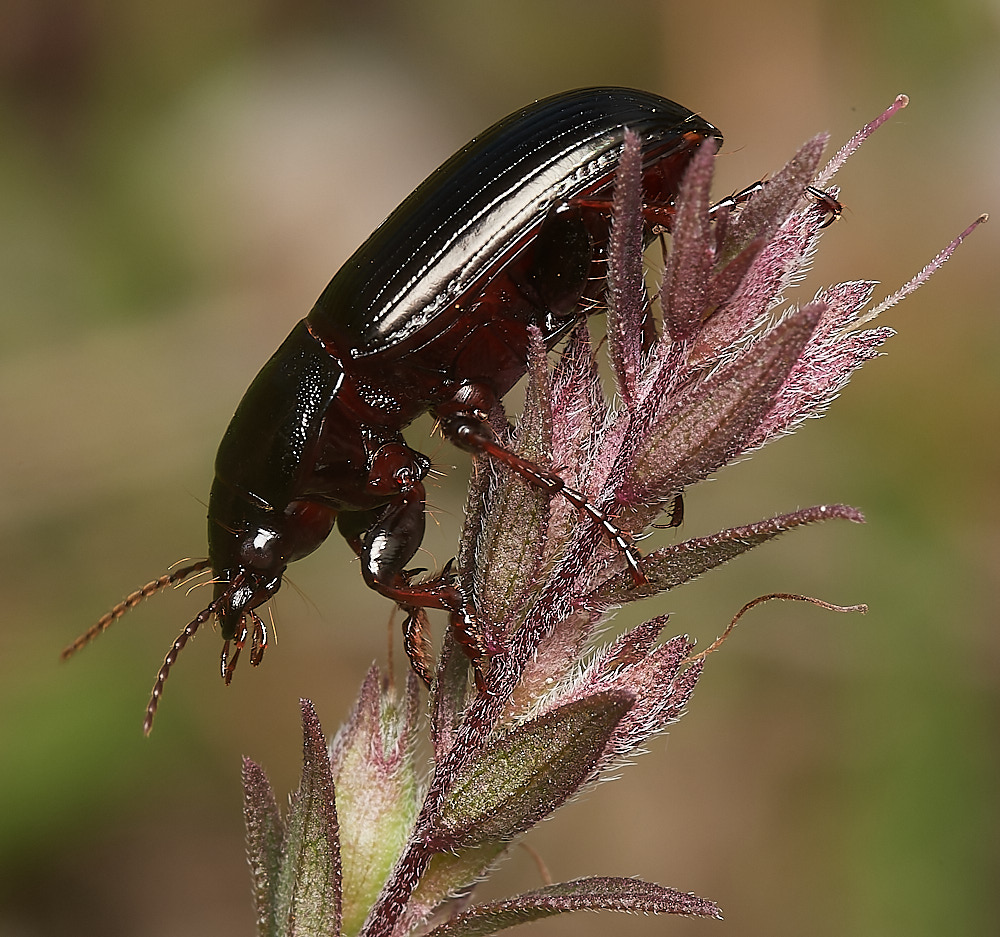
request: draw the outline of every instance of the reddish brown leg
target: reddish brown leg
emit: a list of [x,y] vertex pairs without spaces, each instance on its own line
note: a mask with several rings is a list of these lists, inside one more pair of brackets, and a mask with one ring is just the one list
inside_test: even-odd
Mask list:
[[[713,215],[721,210],[737,207],[748,201],[768,184],[766,180],[760,180],[720,200],[709,208],[709,214]],[[843,207],[840,202],[826,191],[810,185],[804,190],[817,201],[819,208],[829,214],[820,227],[827,227],[841,216]],[[645,220],[665,231],[671,231],[676,208],[673,204],[666,205],[648,204],[643,207],[642,213]],[[574,205],[608,213],[612,210],[612,201],[609,197],[600,199],[581,199],[573,200]]]
[[674,496],[668,521],[663,524],[658,524],[652,525],[657,529],[669,529],[679,527],[683,523],[684,517],[684,502],[682,493],[679,493]]
[[407,613],[403,623],[403,646],[413,670],[429,689],[433,681],[435,668],[429,632],[430,626],[424,609],[418,607],[402,608]]
[[480,687],[488,652],[479,637],[475,616],[457,586],[449,563],[435,578],[419,583],[410,582],[414,573],[404,568],[414,555],[423,537],[425,517],[424,488],[420,481],[412,481],[383,510],[365,514],[341,524],[341,531],[359,557],[366,582],[374,589],[397,603],[406,616],[403,624],[404,648],[414,671],[429,687],[435,672],[425,608],[438,608],[449,612],[456,638],[472,662]]
[[[641,211],[645,221],[664,230],[671,230],[673,219],[676,213],[676,207],[672,204],[659,204],[651,203],[643,206]],[[598,211],[610,215],[612,211],[613,202],[611,198],[592,199],[573,199],[571,205]]]
[[451,408],[439,407],[436,412],[440,420],[442,433],[458,447],[469,451],[487,455],[507,466],[531,484],[548,493],[560,495],[598,524],[608,539],[623,555],[636,585],[644,584],[647,580],[641,568],[641,553],[606,513],[588,500],[584,494],[571,487],[555,472],[518,455],[497,442],[481,414],[486,412],[487,406],[469,407],[470,400],[487,403],[491,395],[487,387],[476,386],[464,387],[462,397],[453,402]]

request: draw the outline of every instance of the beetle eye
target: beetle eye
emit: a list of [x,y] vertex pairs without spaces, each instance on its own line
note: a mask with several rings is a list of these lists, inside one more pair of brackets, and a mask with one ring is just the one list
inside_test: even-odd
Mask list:
[[262,570],[272,568],[278,559],[278,535],[274,530],[258,529],[251,539],[247,539],[241,544],[240,553],[240,561],[243,566],[252,569]]

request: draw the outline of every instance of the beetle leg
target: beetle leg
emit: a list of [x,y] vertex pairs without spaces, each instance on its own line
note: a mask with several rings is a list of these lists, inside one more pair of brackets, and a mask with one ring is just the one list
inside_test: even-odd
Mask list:
[[748,186],[743,189],[733,193],[710,206],[708,210],[710,216],[715,214],[724,209],[730,209],[738,207],[748,201],[765,187],[767,181],[761,180]]
[[[491,656],[499,649],[483,636],[477,619],[466,602],[462,602],[459,607],[451,609],[449,624],[454,638],[472,665],[475,683],[480,692],[487,692],[487,676]],[[429,688],[433,684],[434,668],[426,610],[422,607],[401,605],[402,610],[407,614],[403,623],[404,649],[414,671]],[[434,580],[410,588],[420,590],[452,583],[451,561]]]
[[369,586],[396,602],[406,614],[404,625],[404,648],[415,672],[429,686],[433,678],[425,608],[447,609],[453,635],[472,665],[477,689],[486,693],[490,655],[495,649],[483,636],[475,613],[457,586],[449,564],[433,579],[413,584],[405,571],[394,571],[397,564],[409,562],[410,547],[392,557],[388,564],[386,552],[379,552],[376,546],[391,544],[398,533],[403,532],[416,538],[409,541],[414,552],[423,536],[423,487],[421,483],[419,500],[411,499],[389,506],[377,524],[366,534],[360,556],[365,580]]
[[464,607],[464,600],[450,575],[444,575],[426,582],[412,584],[403,570],[419,547],[424,534],[424,487],[418,482],[388,505],[378,520],[366,533],[362,541],[359,556],[365,581],[370,588],[391,599],[408,611],[412,607],[441,609],[451,611]]
[[[647,582],[641,567],[642,555],[606,512],[595,505],[581,492],[567,485],[564,479],[555,472],[520,456],[497,442],[489,426],[474,412],[456,410],[450,414],[440,412],[445,408],[437,408],[442,433],[457,446],[467,451],[488,455],[507,466],[531,484],[548,493],[561,495],[577,509],[595,521],[610,541],[623,554],[636,586]],[[466,393],[471,397],[475,392],[471,390]]]
[[[708,210],[710,217],[721,211],[740,207],[767,186],[767,180],[760,180],[724,198],[710,206]],[[828,227],[841,216],[843,210],[842,203],[826,191],[810,185],[805,187],[805,192],[814,198],[820,211],[825,212],[827,216],[820,227]],[[671,231],[673,219],[676,213],[676,207],[673,203],[665,204],[650,203],[643,206],[642,215],[646,221],[662,231]],[[612,199],[608,198],[574,199],[572,205],[610,214],[612,209]]]
[[[644,220],[650,225],[669,232],[672,228],[672,223],[676,213],[676,207],[673,202],[665,203],[650,202],[642,206],[641,211]],[[609,197],[598,198],[574,199],[570,202],[573,206],[597,211],[610,216],[613,209],[613,199]]]
[[262,660],[268,645],[268,636],[266,626],[264,622],[255,611],[251,610],[249,614],[254,622],[254,628],[251,647],[250,662],[253,667],[259,666]]
[[480,693],[484,694],[488,692],[487,676],[492,655],[500,649],[485,637],[477,620],[468,607],[468,606],[451,611],[450,626],[455,640],[472,664],[475,684]]
[[[805,192],[816,201],[817,209],[827,215],[819,227],[826,228],[841,217],[843,207],[839,200],[827,191],[809,184],[805,188]],[[709,214],[713,215],[721,210],[735,208],[748,201],[767,186],[767,180],[761,180],[719,201],[709,208]]]
[[666,523],[653,524],[652,526],[657,529],[670,529],[679,527],[683,524],[684,518],[684,503],[683,492],[679,492],[674,497],[672,501],[669,517]]
[[683,524],[684,516],[684,502],[683,493],[679,492],[674,497],[669,519],[666,526],[669,528],[675,528],[679,527]]
[[249,633],[246,621],[248,616],[244,615],[240,621],[240,629],[233,639],[234,651],[230,657],[230,640],[226,638],[220,657],[220,672],[225,684],[230,685],[235,669]]
[[[415,673],[429,685],[434,676],[427,630],[426,607],[448,610],[456,638],[473,665],[477,684],[481,689],[485,686],[484,665],[489,653],[479,637],[475,616],[455,582],[455,578],[448,566],[434,579],[418,583],[411,583],[412,572],[405,570],[422,543],[425,527],[425,490],[417,471],[406,471],[404,462],[407,457],[419,465],[416,455],[406,456],[406,447],[394,444],[383,448],[372,462],[379,466],[378,476],[384,485],[389,477],[396,478],[398,492],[380,512],[342,513],[338,521],[341,531],[360,559],[364,578],[369,587],[396,602],[406,614],[403,627],[404,647]],[[397,470],[389,472],[389,463],[398,458]]]

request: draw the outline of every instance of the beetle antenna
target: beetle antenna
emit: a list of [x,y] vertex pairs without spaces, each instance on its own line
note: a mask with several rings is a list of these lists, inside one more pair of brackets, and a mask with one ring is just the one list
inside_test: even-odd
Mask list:
[[130,610],[138,605],[145,599],[168,587],[182,582],[192,575],[209,568],[209,561],[205,559],[177,569],[170,573],[148,583],[128,596],[102,617],[89,629],[61,652],[61,659],[66,660],[102,633],[115,621],[123,616]]
[[143,732],[147,737],[152,729],[152,724],[167,677],[177,657],[188,641],[195,634],[199,627],[211,617],[220,601],[228,596],[224,595],[218,600],[214,601],[204,609],[182,630],[173,643],[166,655],[155,680],[147,706],[143,726]]

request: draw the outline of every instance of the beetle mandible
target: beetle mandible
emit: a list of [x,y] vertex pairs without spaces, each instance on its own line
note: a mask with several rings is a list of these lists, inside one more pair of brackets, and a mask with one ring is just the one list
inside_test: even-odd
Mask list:
[[[496,441],[486,415],[526,372],[530,327],[537,327],[550,348],[602,298],[612,185],[626,128],[637,134],[642,144],[644,197],[650,219],[667,226],[681,178],[698,147],[709,138],[722,143],[720,131],[694,113],[658,95],[622,88],[589,88],[558,94],[515,112],[470,142],[424,181],[351,256],[249,386],[219,446],[208,510],[208,558],[161,577],[129,596],[62,653],[69,656],[147,596],[203,570],[212,570],[215,597],[176,638],[156,678],[143,729],[148,733],[169,669],[191,635],[214,615],[225,641],[220,665],[227,684],[248,637],[252,664],[259,663],[267,643],[265,626],[255,611],[278,591],[287,565],[315,551],[337,526],[358,557],[366,584],[407,609],[441,608],[469,623],[465,602],[448,569],[427,581],[415,582],[405,569],[423,541],[427,457],[408,446],[400,432],[425,411],[434,415],[444,436],[461,448],[498,459],[533,485],[564,496],[603,528],[639,581],[638,551],[614,523],[549,470],[520,458]],[[479,674],[474,635],[463,640]]]

